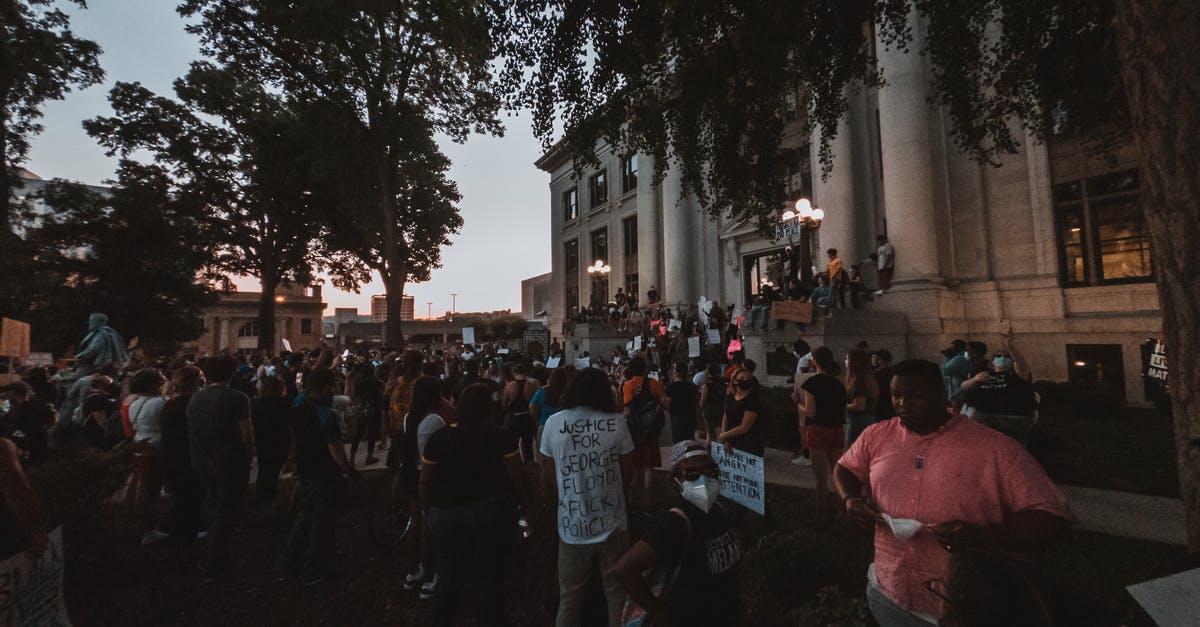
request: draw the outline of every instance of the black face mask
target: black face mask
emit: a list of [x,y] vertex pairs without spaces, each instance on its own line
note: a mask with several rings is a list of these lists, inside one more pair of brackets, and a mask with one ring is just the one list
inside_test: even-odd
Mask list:
[[737,388],[744,390],[748,390],[752,389],[752,383],[748,381],[741,381],[737,383]]

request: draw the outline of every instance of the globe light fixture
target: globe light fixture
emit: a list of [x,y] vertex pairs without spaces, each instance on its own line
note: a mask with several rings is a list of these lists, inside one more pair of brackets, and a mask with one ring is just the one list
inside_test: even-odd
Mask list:
[[606,275],[611,272],[611,266],[598,259],[592,265],[587,268],[587,273],[594,275]]

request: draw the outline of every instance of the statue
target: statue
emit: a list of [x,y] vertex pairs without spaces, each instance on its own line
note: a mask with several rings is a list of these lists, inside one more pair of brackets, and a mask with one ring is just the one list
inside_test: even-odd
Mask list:
[[92,313],[88,320],[88,327],[89,333],[81,341],[79,350],[75,357],[75,371],[80,372],[91,371],[98,367],[110,364],[123,365],[128,357],[124,341],[117,332],[107,325],[108,319],[107,315],[100,313]]

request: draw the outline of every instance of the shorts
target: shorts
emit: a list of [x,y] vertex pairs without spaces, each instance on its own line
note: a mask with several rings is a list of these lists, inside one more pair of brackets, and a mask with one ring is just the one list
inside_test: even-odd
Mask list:
[[843,427],[832,428],[822,427],[814,424],[806,425],[806,444],[810,451],[830,452],[843,450],[845,447],[845,431]]
[[633,461],[635,469],[650,469],[657,468],[662,465],[661,456],[661,452],[657,440],[645,440],[641,441],[635,441],[635,447],[633,453]]

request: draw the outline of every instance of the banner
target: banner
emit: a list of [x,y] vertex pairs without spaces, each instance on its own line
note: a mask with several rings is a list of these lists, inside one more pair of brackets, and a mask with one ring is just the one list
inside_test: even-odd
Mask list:
[[463,345],[475,345],[475,331],[473,327],[464,327],[462,330]]
[[47,549],[40,558],[34,559],[22,552],[0,563],[0,625],[21,627],[30,626],[59,626],[68,627],[72,624],[67,614],[63,598],[64,551],[61,525],[50,533]]
[[723,444],[712,442],[710,446],[713,459],[720,469],[721,495],[761,515],[765,515],[765,491],[764,458],[733,449],[727,450]]
[[776,301],[772,303],[770,318],[778,320],[785,320],[808,324],[812,322],[813,318],[813,304],[799,301]]

